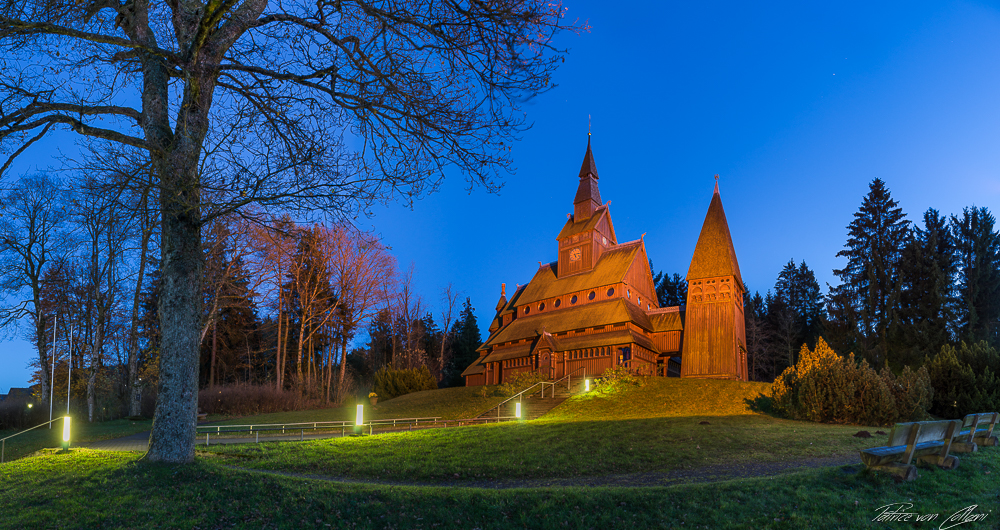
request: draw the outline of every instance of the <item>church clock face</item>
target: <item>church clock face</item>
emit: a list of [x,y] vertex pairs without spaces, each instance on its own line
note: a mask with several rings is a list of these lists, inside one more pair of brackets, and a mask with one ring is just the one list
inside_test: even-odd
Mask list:
[[580,260],[582,254],[580,248],[575,248],[571,250],[569,255],[570,261],[576,261]]

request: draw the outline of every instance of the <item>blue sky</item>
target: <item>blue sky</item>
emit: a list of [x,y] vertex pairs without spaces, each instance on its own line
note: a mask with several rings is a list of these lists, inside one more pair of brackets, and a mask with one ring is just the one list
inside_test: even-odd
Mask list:
[[[645,233],[648,252],[657,270],[686,273],[717,174],[742,273],[751,290],[767,291],[788,259],[806,260],[823,287],[837,282],[831,271],[844,263],[835,256],[846,240],[846,228],[873,178],[882,178],[911,220],[918,220],[929,206],[951,215],[972,204],[996,211],[1000,192],[1000,10],[986,2],[800,3],[658,2],[566,1],[570,17],[589,21],[591,32],[564,36],[560,42],[572,51],[555,78],[558,88],[530,102],[526,109],[534,126],[513,149],[518,170],[499,193],[467,192],[460,175],[452,175],[439,192],[416,203],[412,210],[396,206],[376,208],[374,217],[358,222],[381,233],[403,268],[415,264],[414,283],[428,305],[439,306],[440,290],[450,282],[472,300],[485,332],[502,282],[527,284],[539,263],[555,259],[555,238],[572,206],[590,115],[602,198],[609,201],[619,241],[633,240]],[[0,345],[0,389],[26,384],[29,348],[14,339]]]

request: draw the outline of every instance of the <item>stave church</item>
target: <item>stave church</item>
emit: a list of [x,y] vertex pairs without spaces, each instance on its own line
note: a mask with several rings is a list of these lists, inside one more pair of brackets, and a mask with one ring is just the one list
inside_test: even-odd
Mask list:
[[717,181],[686,277],[688,286],[686,306],[659,307],[644,238],[625,242],[618,241],[608,204],[602,202],[598,184],[599,177],[589,141],[581,168],[572,213],[556,237],[556,261],[541,264],[531,281],[514,289],[508,298],[504,284],[489,331],[488,339],[478,348],[479,358],[462,373],[467,386],[499,384],[517,372],[535,371],[555,380],[568,374],[598,376],[609,368],[620,366],[649,375],[747,380],[743,298],[743,284]]

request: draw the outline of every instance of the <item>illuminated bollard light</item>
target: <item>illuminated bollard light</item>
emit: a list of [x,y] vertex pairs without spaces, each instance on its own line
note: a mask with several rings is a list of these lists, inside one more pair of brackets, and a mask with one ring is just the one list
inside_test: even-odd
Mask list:
[[69,416],[64,416],[64,423],[62,440],[62,446],[63,450],[68,450],[70,443],[70,424],[71,420]]
[[585,392],[589,392],[590,388],[590,379],[586,379],[585,382]]
[[361,434],[362,430],[363,422],[363,404],[357,404],[356,422],[354,428],[355,434]]
[[516,401],[515,406],[515,417],[519,419],[521,418],[521,403]]

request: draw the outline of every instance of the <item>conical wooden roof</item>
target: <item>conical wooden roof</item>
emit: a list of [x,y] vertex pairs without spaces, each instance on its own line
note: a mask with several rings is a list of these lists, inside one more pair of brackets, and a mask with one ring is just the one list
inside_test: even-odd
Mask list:
[[737,259],[717,183],[715,190],[698,240],[687,276],[687,281],[722,276],[733,275],[739,287],[742,288],[742,281]]
[[589,136],[588,137],[588,145],[579,175],[580,180],[574,201],[574,205],[590,200],[597,206],[601,205],[602,203],[597,180],[598,176],[591,148]]

